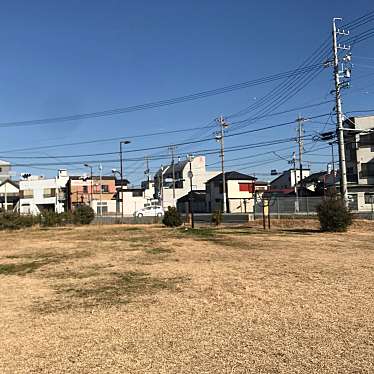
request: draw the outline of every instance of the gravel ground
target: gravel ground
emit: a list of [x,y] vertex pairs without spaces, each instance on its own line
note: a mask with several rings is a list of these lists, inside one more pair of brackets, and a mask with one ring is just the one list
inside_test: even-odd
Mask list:
[[0,233],[0,373],[295,373],[374,373],[374,303],[373,298],[374,276],[374,226],[369,223],[355,226],[348,234],[322,234],[314,230],[275,227],[269,234],[258,228],[228,227],[217,230],[206,228],[196,231],[170,230],[155,226],[101,226],[42,230],[38,229]]

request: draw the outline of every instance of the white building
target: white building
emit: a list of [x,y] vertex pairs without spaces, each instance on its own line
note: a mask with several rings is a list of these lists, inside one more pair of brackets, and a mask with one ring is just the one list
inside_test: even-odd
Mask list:
[[[156,205],[157,203],[154,197],[155,193],[154,182],[150,181],[146,181],[142,183],[140,188],[134,188],[127,186],[123,190],[122,194],[119,188],[118,192],[119,196],[119,200],[117,206],[117,213],[121,213],[123,206],[123,212],[124,216],[131,216],[138,210],[150,205]],[[123,205],[121,201],[123,197]]]
[[[206,171],[206,163],[205,156],[197,156],[191,159],[191,163],[188,159],[176,162],[173,167],[173,164],[163,167],[161,167],[155,176],[155,189],[156,195],[160,200],[162,205],[165,209],[169,206],[174,206],[175,208],[178,199],[186,195],[190,192],[191,188],[189,175],[190,167],[192,172],[192,190],[205,190],[205,183],[211,178],[218,174],[218,171]],[[173,173],[175,178],[174,183],[173,182]]]
[[13,209],[17,204],[19,200],[19,186],[16,182],[9,180],[11,179],[7,179],[2,182],[0,182],[0,200],[1,210],[6,211],[12,211]]
[[54,178],[45,178],[41,176],[30,176],[20,181],[20,191],[19,212],[22,214],[31,214],[35,215],[39,214],[44,210],[50,210],[59,213],[66,211],[66,185],[69,179],[68,174],[66,170],[59,170],[58,175]]
[[0,160],[0,182],[2,182],[6,180],[11,179],[11,165],[8,161]]
[[[263,193],[267,188],[267,182],[263,182],[259,181],[254,177],[234,171],[225,172],[226,196],[226,211],[229,213],[252,213],[254,206],[254,197],[255,193]],[[206,199],[208,211],[211,212],[218,210],[223,211],[223,189],[222,172],[206,182]]]
[[[292,169],[287,170],[277,177],[270,183],[272,191],[273,190],[278,190],[294,188],[301,180],[301,173],[300,169],[297,168],[296,170]],[[310,174],[310,169],[303,169],[302,172],[302,177],[303,179],[309,176]]]
[[[348,191],[350,197],[352,210],[371,211],[374,200],[374,116],[365,116],[363,117],[351,117],[344,122],[344,127],[351,130],[345,131],[345,147],[347,171]],[[367,130],[363,132],[359,130]]]

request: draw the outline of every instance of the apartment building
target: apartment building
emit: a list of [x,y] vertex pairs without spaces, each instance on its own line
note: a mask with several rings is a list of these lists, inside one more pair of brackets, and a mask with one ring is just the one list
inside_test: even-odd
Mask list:
[[345,140],[345,150],[347,170],[348,191],[350,199],[351,209],[361,211],[371,211],[374,200],[374,116],[364,116],[360,117],[352,117],[345,120],[344,125],[346,129],[344,138]]
[[97,214],[102,214],[115,213],[117,209],[116,194],[116,180],[114,176],[89,176],[90,177],[82,176],[70,176],[67,186],[68,204],[69,210],[73,210],[76,206],[83,204],[90,205]]
[[218,174],[218,171],[210,171],[206,170],[206,161],[205,156],[197,156],[190,159],[178,160],[173,166],[173,164],[161,167],[155,175],[154,183],[155,189],[155,196],[160,200],[162,205],[165,209],[169,206],[176,206],[177,200],[186,195],[190,192],[191,188],[189,173],[190,169],[192,173],[192,190],[205,190],[205,183],[211,178]]
[[19,181],[19,188],[20,198],[18,206],[18,209],[21,214],[31,214],[35,215],[39,214],[44,210],[50,210],[59,213],[65,212],[67,208],[66,187],[69,177],[67,171],[63,169],[58,171],[58,175],[53,178],[45,178],[42,176],[34,176],[30,175]]

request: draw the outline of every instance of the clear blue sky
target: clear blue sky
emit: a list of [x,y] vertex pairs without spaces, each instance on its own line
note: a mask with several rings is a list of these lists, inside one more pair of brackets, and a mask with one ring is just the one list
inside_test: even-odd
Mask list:
[[[16,1],[2,3],[0,19],[0,42],[1,48],[0,71],[0,123],[77,114],[133,105],[170,98],[250,80],[296,68],[316,48],[330,35],[332,17],[342,17],[348,22],[374,9],[372,0],[340,1],[245,1],[144,1],[106,0],[74,1],[70,0]],[[11,158],[18,156],[63,156],[75,154],[118,151],[118,142],[110,142],[42,150],[2,152],[25,147],[74,142],[102,138],[132,135],[206,125],[219,115],[236,112],[253,103],[280,82],[275,82],[197,101],[115,116],[29,127],[1,128],[0,157],[16,162],[41,162],[29,159],[20,160]],[[374,37],[354,47],[353,54],[354,67],[351,90],[345,93],[344,110],[374,109]],[[289,166],[282,160],[260,166],[250,165],[276,157],[271,150],[288,146],[284,145],[227,154],[227,160],[243,157],[240,161],[227,162],[227,168],[249,172],[265,173],[274,168],[284,169]],[[311,85],[277,110],[281,110],[331,99],[332,79],[331,69],[326,69]],[[134,139],[129,149],[174,143],[211,135],[211,131],[203,130],[195,132]],[[227,139],[227,146],[250,143],[293,136],[295,132],[294,125],[277,129]],[[294,120],[298,112],[274,117],[251,124],[253,128]],[[129,179],[138,184],[143,175],[144,163],[126,163]],[[215,141],[177,149],[177,154],[184,155],[197,149],[218,147]],[[58,167],[49,166],[44,169],[25,167],[16,168],[17,172],[30,171],[35,174],[53,175]],[[304,117],[331,111],[333,104],[301,111]],[[328,161],[329,150],[305,158],[319,162]],[[322,124],[310,123],[305,125],[308,132],[322,128]],[[278,153],[288,158],[296,146],[291,143],[288,150]],[[85,172],[80,164],[69,168],[73,174]],[[104,172],[109,173],[112,167],[118,167],[118,163],[104,163]],[[372,22],[354,31],[358,33],[374,27]],[[52,158],[44,162],[60,162],[63,168],[65,159]],[[155,170],[162,161],[152,161],[150,169]],[[217,161],[217,156],[208,156],[208,164]],[[312,164],[314,170],[324,169],[325,165]],[[145,156],[142,152],[126,157]],[[270,154],[259,157],[264,151]],[[116,156],[101,156],[108,159]]]

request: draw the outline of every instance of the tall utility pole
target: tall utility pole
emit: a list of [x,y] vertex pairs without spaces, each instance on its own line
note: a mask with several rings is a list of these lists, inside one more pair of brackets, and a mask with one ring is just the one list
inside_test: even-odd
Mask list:
[[303,175],[303,168],[302,159],[304,147],[304,121],[306,120],[299,115],[296,121],[297,123],[297,131],[298,137],[297,135],[298,151],[299,160],[300,180],[300,181],[302,185]]
[[149,188],[150,176],[149,161],[149,157],[147,156],[145,156],[145,166],[146,168],[144,174],[146,175],[147,179],[147,188]]
[[216,140],[219,141],[220,145],[221,170],[222,174],[223,198],[223,213],[227,213],[227,205],[226,186],[226,182],[224,166],[224,131],[228,126],[223,116],[220,116],[217,120],[217,122],[219,126],[219,131],[216,136]]
[[[346,31],[337,29],[336,24],[336,20],[343,20],[340,18],[334,18],[332,24],[333,50],[333,66],[335,86],[336,106],[337,130],[336,128],[337,133],[339,149],[340,182],[340,192],[343,199],[347,207],[348,205],[347,174],[346,169],[345,148],[344,141],[344,137],[343,118],[342,111],[341,92],[342,84],[340,81],[340,74],[345,72],[339,72],[339,59],[338,50],[349,50],[350,47],[338,45],[337,38],[338,35],[342,35],[345,36],[350,34]],[[346,82],[343,82],[343,85],[346,85]]]
[[176,205],[175,202],[175,161],[174,163],[175,155],[176,146],[172,145],[168,147],[168,148],[171,154],[172,158],[172,163],[171,161],[172,167],[172,175],[173,183],[172,181],[173,193],[173,203],[174,207]]
[[295,212],[298,212],[299,210],[299,199],[297,187],[297,178],[296,161],[296,154],[297,153],[293,152],[292,159],[292,161],[291,161],[293,165],[294,177],[295,181],[294,182],[294,190],[296,198],[295,205]]

